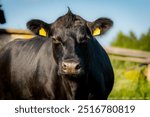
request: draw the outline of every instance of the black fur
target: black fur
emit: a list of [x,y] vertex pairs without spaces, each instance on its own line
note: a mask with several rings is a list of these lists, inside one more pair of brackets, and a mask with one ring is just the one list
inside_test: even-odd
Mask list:
[[[38,20],[33,20],[27,23],[28,28],[36,34],[37,34],[41,26],[46,30],[49,35],[46,37],[37,36],[29,40],[15,40],[7,44],[0,52],[0,99],[107,99],[108,96],[112,89],[114,81],[114,76],[112,67],[108,57],[106,53],[96,39],[92,36],[92,32],[94,25],[102,26],[102,22],[98,21],[92,23],[86,21],[79,16],[72,14],[70,10],[66,15],[60,17],[53,23],[48,25],[42,21]],[[67,60],[68,61],[78,61],[80,64],[80,71],[76,74],[64,74],[62,71],[62,62]],[[106,27],[109,28],[112,26],[112,21],[108,19],[105,22],[106,26],[100,27],[104,32]]]

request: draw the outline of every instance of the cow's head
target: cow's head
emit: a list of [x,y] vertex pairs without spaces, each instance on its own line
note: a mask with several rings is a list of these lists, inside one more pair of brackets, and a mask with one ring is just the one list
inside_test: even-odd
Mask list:
[[27,26],[34,34],[47,37],[48,38],[52,40],[53,54],[54,58],[59,67],[58,66],[60,75],[61,74],[70,75],[78,75],[84,73],[86,69],[86,64],[90,63],[87,63],[88,55],[88,44],[90,39],[93,39],[93,36],[98,36],[105,33],[112,25],[113,23],[110,19],[106,18],[100,18],[96,20],[93,22],[89,22],[85,20],[79,16],[74,14],[69,10],[68,13],[63,16],[59,17],[54,23],[48,24],[40,20],[32,20],[27,23]]

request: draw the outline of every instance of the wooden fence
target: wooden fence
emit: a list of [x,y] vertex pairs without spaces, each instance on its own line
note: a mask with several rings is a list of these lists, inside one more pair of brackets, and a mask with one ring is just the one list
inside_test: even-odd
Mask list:
[[[140,51],[139,50],[137,51],[138,50],[127,49],[112,47],[106,47],[105,49],[108,54],[111,55],[111,58],[117,60],[124,61],[128,61],[135,62],[147,65],[147,70],[146,75],[149,81],[150,79],[150,52]],[[30,31],[25,30],[7,29],[8,30],[4,29],[0,29],[0,38],[1,40],[1,35],[9,35],[10,41],[15,39],[16,38],[21,38],[28,39],[34,36],[32,34]]]
[[32,34],[30,31],[26,30],[10,29],[0,29],[0,38],[2,34],[3,37],[8,36],[9,36],[9,39],[12,40],[16,39],[17,38],[21,38],[28,39],[34,36]]
[[145,71],[145,75],[146,75],[148,80],[150,81],[150,52],[136,50],[128,49],[113,47],[106,47],[105,49],[108,54],[111,55],[111,59],[113,59],[123,61],[128,61],[135,62],[147,65],[147,67]]
[[114,47],[106,47],[105,49],[108,54],[110,54],[112,59],[120,60],[125,61],[129,61],[141,63],[146,64],[150,64],[150,52],[135,50],[131,49],[127,49]]

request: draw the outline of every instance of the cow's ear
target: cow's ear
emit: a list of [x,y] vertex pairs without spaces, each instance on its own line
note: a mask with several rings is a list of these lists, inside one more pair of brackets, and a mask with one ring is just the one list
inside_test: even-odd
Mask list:
[[113,23],[114,22],[110,19],[106,18],[100,18],[94,21],[95,22],[90,22],[88,25],[90,29],[93,36],[98,36],[105,33],[106,31],[112,27]]
[[50,28],[50,25],[40,20],[34,19],[35,20],[31,20],[26,23],[28,24],[26,24],[28,29],[32,31],[34,34],[46,37],[48,36],[50,31],[49,32]]

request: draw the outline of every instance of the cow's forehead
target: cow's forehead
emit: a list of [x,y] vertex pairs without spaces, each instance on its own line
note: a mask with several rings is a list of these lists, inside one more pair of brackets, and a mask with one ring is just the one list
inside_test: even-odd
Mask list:
[[68,28],[72,28],[76,26],[85,25],[86,24],[86,20],[85,20],[79,16],[74,14],[70,11],[69,12],[62,16],[57,19],[53,24],[53,28],[62,28],[60,27]]
[[88,33],[86,32],[87,26],[83,25],[77,25],[79,26],[74,26],[70,28],[67,28],[62,26],[54,29],[53,31],[53,35],[57,37],[58,35],[58,37],[71,36],[75,36],[81,34],[79,35],[84,34]]
[[66,36],[70,37],[75,36],[77,31],[80,30],[76,28],[72,28],[58,27],[60,28],[56,28],[53,32],[53,36],[56,37],[68,37]]

